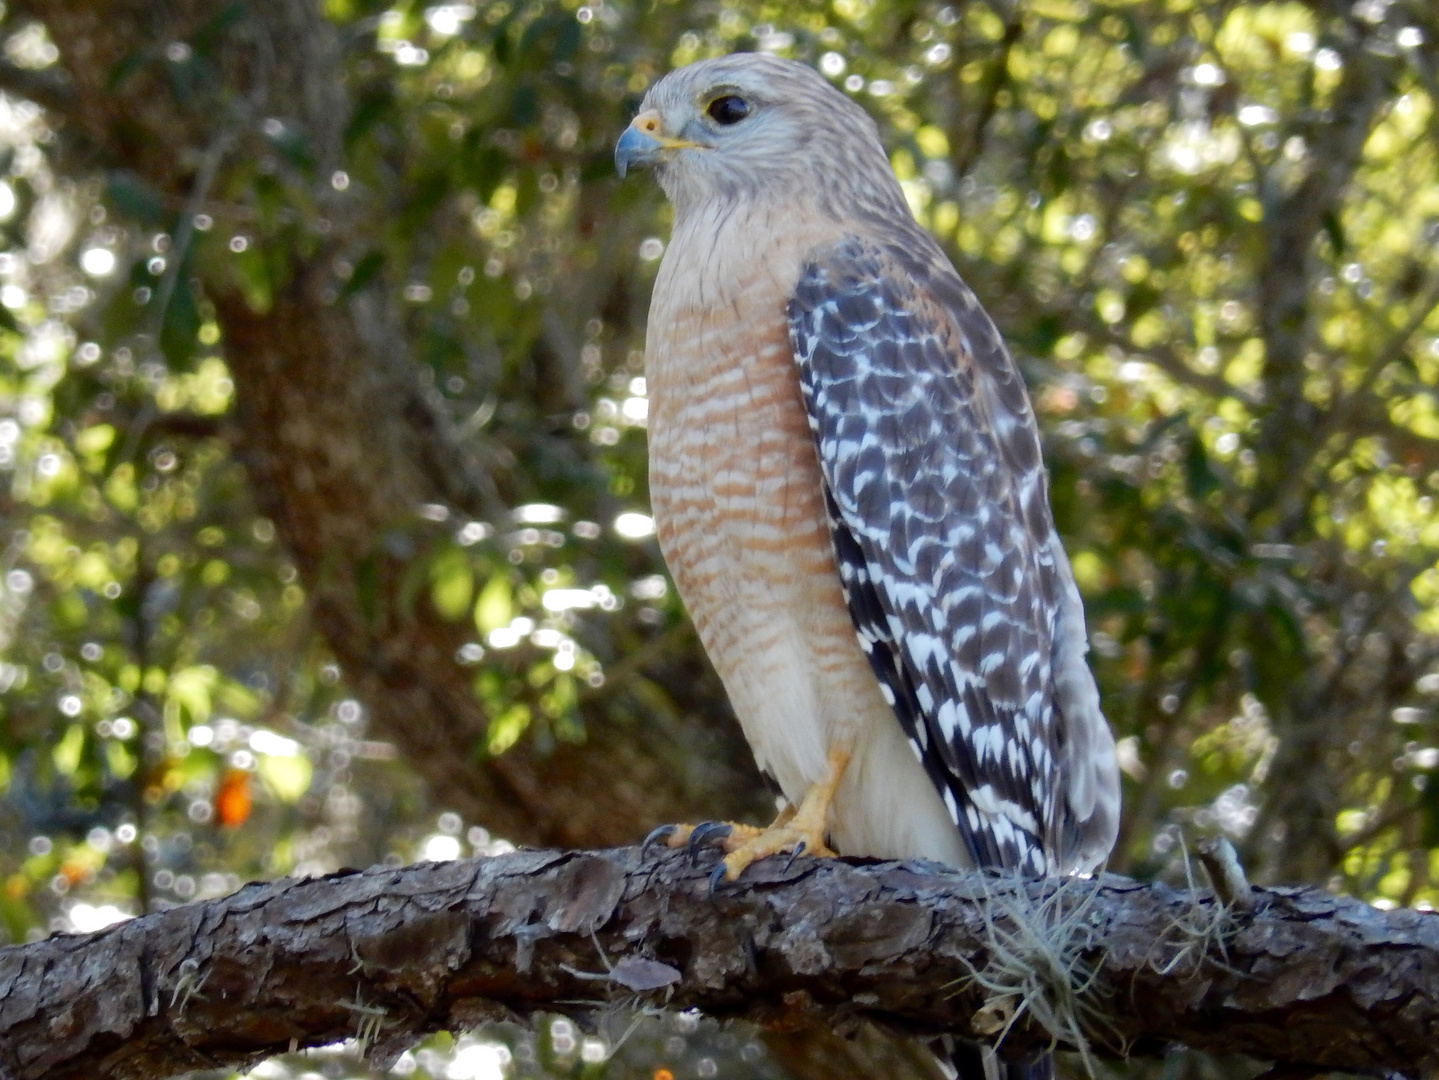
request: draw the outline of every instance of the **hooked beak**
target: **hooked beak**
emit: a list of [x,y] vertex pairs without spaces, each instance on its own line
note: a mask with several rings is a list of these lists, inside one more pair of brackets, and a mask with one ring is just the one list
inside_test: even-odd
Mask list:
[[631,168],[641,168],[653,166],[668,153],[689,148],[700,148],[702,144],[687,140],[674,138],[664,134],[659,114],[656,110],[647,110],[635,118],[619,139],[615,148],[615,163],[618,174],[623,179]]

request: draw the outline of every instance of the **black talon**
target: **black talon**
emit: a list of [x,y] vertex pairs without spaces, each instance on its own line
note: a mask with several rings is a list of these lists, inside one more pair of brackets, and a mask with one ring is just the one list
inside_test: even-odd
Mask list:
[[710,896],[714,896],[717,891],[720,884],[725,878],[727,868],[725,863],[721,861],[710,874],[708,891]]
[[642,855],[647,854],[651,846],[657,841],[668,838],[677,832],[677,826],[673,824],[665,824],[655,828],[646,836],[642,844]]
[[807,844],[804,840],[800,840],[793,849],[790,854],[785,867],[785,872],[788,873],[795,859],[805,852],[807,848]]
[[692,862],[697,861],[700,850],[705,846],[727,837],[734,831],[730,824],[723,822],[705,822],[697,825],[692,831],[688,841],[687,848]]

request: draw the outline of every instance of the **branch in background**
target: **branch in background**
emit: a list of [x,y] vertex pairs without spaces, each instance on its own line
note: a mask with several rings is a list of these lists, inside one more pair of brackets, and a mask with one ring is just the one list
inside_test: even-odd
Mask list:
[[[1330,408],[1308,446],[1309,456],[1294,474],[1296,481],[1289,488],[1279,515],[1282,524],[1281,535],[1289,535],[1297,528],[1302,515],[1306,512],[1319,478],[1344,454],[1348,452],[1361,433],[1353,426],[1357,414],[1371,401],[1374,385],[1389,365],[1402,358],[1415,335],[1419,333],[1439,305],[1439,277],[1435,277],[1415,304],[1403,326],[1392,333],[1368,363],[1358,384]],[[1336,446],[1330,443],[1341,433],[1347,434]]]
[[1322,120],[1302,123],[1296,133],[1307,144],[1307,172],[1291,191],[1284,192],[1282,174],[1272,170],[1262,181],[1264,257],[1259,271],[1256,300],[1265,346],[1264,385],[1267,414],[1262,418],[1257,448],[1269,466],[1260,480],[1259,507],[1269,503],[1297,477],[1309,453],[1309,433],[1318,425],[1315,410],[1305,397],[1305,356],[1315,335],[1310,308],[1313,244],[1327,215],[1336,213],[1362,158],[1363,148],[1390,95],[1393,63],[1372,49],[1370,35],[1344,14],[1350,33],[1337,43],[1343,59],[1343,73]]
[[1006,1044],[1017,1050],[1050,1042],[1036,1018],[1048,1018],[1060,1039],[1096,1055],[1159,1054],[1176,1041],[1213,1052],[1253,1054],[1299,1069],[1392,1070],[1414,1077],[1439,1065],[1439,915],[1409,910],[1386,912],[1314,889],[1252,889],[1249,909],[1122,878],[1026,880],[953,872],[925,863],[768,860],[710,896],[707,865],[694,866],[680,851],[651,857],[631,848],[594,853],[529,850],[498,857],[249,885],[227,898],[178,907],[84,936],[64,936],[0,951],[0,1075],[12,1080],[112,1077],[158,1078],[193,1069],[248,1066],[266,1055],[355,1037],[382,1068],[426,1032],[551,1011],[586,1020],[614,1007],[653,1003],[803,1030],[845,1029],[870,1020],[917,1035],[995,1033],[1011,1022]]
[[1153,365],[1180,385],[1197,390],[1219,400],[1231,398],[1252,409],[1261,403],[1249,389],[1233,384],[1221,375],[1209,374],[1195,370],[1168,343],[1158,342],[1140,348],[1118,329],[1098,318],[1092,310],[1079,305],[1068,306],[1056,305],[1053,310],[1066,326],[1080,330],[1096,343],[1119,348],[1129,355]]
[[8,61],[0,61],[0,92],[20,98],[27,99],[62,117],[70,113],[75,104],[72,88],[62,69],[53,66],[41,69],[24,68]]
[[978,92],[978,106],[971,110],[961,111],[961,117],[966,111],[973,117],[968,125],[962,125],[958,116],[948,135],[952,149],[951,161],[956,179],[966,176],[974,167],[983,150],[987,129],[998,107],[999,94],[1009,81],[1008,66],[1011,52],[1023,33],[1023,13],[1017,8],[1002,7],[995,12],[1001,17],[1004,29],[1000,40],[993,45],[993,54]]

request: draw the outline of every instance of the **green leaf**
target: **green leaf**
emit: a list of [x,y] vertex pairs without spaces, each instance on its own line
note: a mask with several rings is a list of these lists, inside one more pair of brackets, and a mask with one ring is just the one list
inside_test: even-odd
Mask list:
[[417,230],[425,226],[437,207],[449,196],[451,189],[448,168],[440,168],[421,178],[406,202],[400,218],[401,227],[407,231]]
[[79,723],[69,727],[52,752],[53,761],[61,774],[67,776],[73,776],[78,769],[85,742],[85,727]]
[[183,265],[178,272],[164,314],[159,337],[160,348],[171,369],[177,371],[186,367],[193,351],[202,322],[198,303],[189,277]]
[[1189,440],[1184,459],[1185,473],[1189,493],[1196,498],[1200,498],[1219,487],[1219,481],[1210,463],[1206,449],[1201,439],[1193,435]]
[[1324,213],[1321,220],[1324,231],[1331,243],[1336,258],[1343,258],[1347,249],[1346,239],[1343,225],[1336,211],[1331,210]]
[[1146,282],[1141,282],[1131,287],[1125,301],[1127,318],[1131,323],[1140,316],[1151,310],[1157,305],[1161,298],[1159,291]]
[[381,88],[371,91],[360,99],[345,129],[343,138],[346,149],[350,149],[385,117],[395,111],[396,99],[391,88],[388,84]]
[[578,50],[582,42],[581,26],[576,19],[566,10],[560,13],[559,24],[550,60],[557,63],[570,61]]
[[510,583],[507,577],[497,574],[488,581],[481,592],[475,611],[475,624],[483,634],[509,625],[513,618],[513,598]]
[[488,728],[486,749],[491,756],[497,756],[512,746],[529,726],[531,715],[528,706],[517,702],[491,719]]
[[385,261],[385,256],[379,251],[371,251],[359,260],[340,294],[341,298],[347,298],[357,293],[375,277],[382,267]]
[[315,160],[308,142],[300,131],[288,125],[281,125],[275,133],[266,137],[284,159],[297,169],[309,175],[314,174]]
[[313,767],[308,759],[301,755],[283,756],[262,753],[257,756],[257,771],[269,790],[281,801],[288,804],[297,803],[309,790],[313,777]]
[[191,724],[202,724],[209,720],[212,709],[212,693],[218,681],[219,675],[217,669],[209,665],[198,665],[175,671],[166,685],[167,709],[182,708],[187,715]]
[[113,171],[106,176],[105,196],[107,200],[122,214],[135,220],[145,227],[154,227],[165,221],[168,215],[163,199],[155,189],[135,174],[125,171]]
[[211,54],[228,30],[247,16],[247,5],[240,0],[236,0],[223,8],[203,24],[191,39],[190,44],[197,55],[207,56]]
[[521,84],[515,88],[509,104],[509,125],[518,128],[527,128],[532,126],[538,121],[540,102],[539,96],[533,85]]
[[441,553],[431,564],[430,570],[432,603],[441,617],[449,621],[457,621],[468,611],[474,590],[474,574],[468,557],[462,549],[452,548]]
[[1439,769],[1431,769],[1424,775],[1424,784],[1419,800],[1421,815],[1421,842],[1427,848],[1439,848]]
[[1027,350],[1038,356],[1048,356],[1065,332],[1064,324],[1057,316],[1047,315],[1036,320],[1029,332],[1023,337]]

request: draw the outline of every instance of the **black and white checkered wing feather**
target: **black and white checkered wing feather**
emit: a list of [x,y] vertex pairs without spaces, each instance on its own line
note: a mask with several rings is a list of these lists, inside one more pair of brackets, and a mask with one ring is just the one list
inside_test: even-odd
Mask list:
[[792,346],[819,455],[841,583],[861,642],[884,693],[965,840],[975,864],[1042,873],[1097,864],[1106,855],[1115,835],[1118,795],[1112,743],[1084,657],[1086,643],[1079,598],[1052,523],[1037,435],[1021,378],[987,315],[937,250],[901,250],[851,238],[817,253],[803,272],[788,310]]

